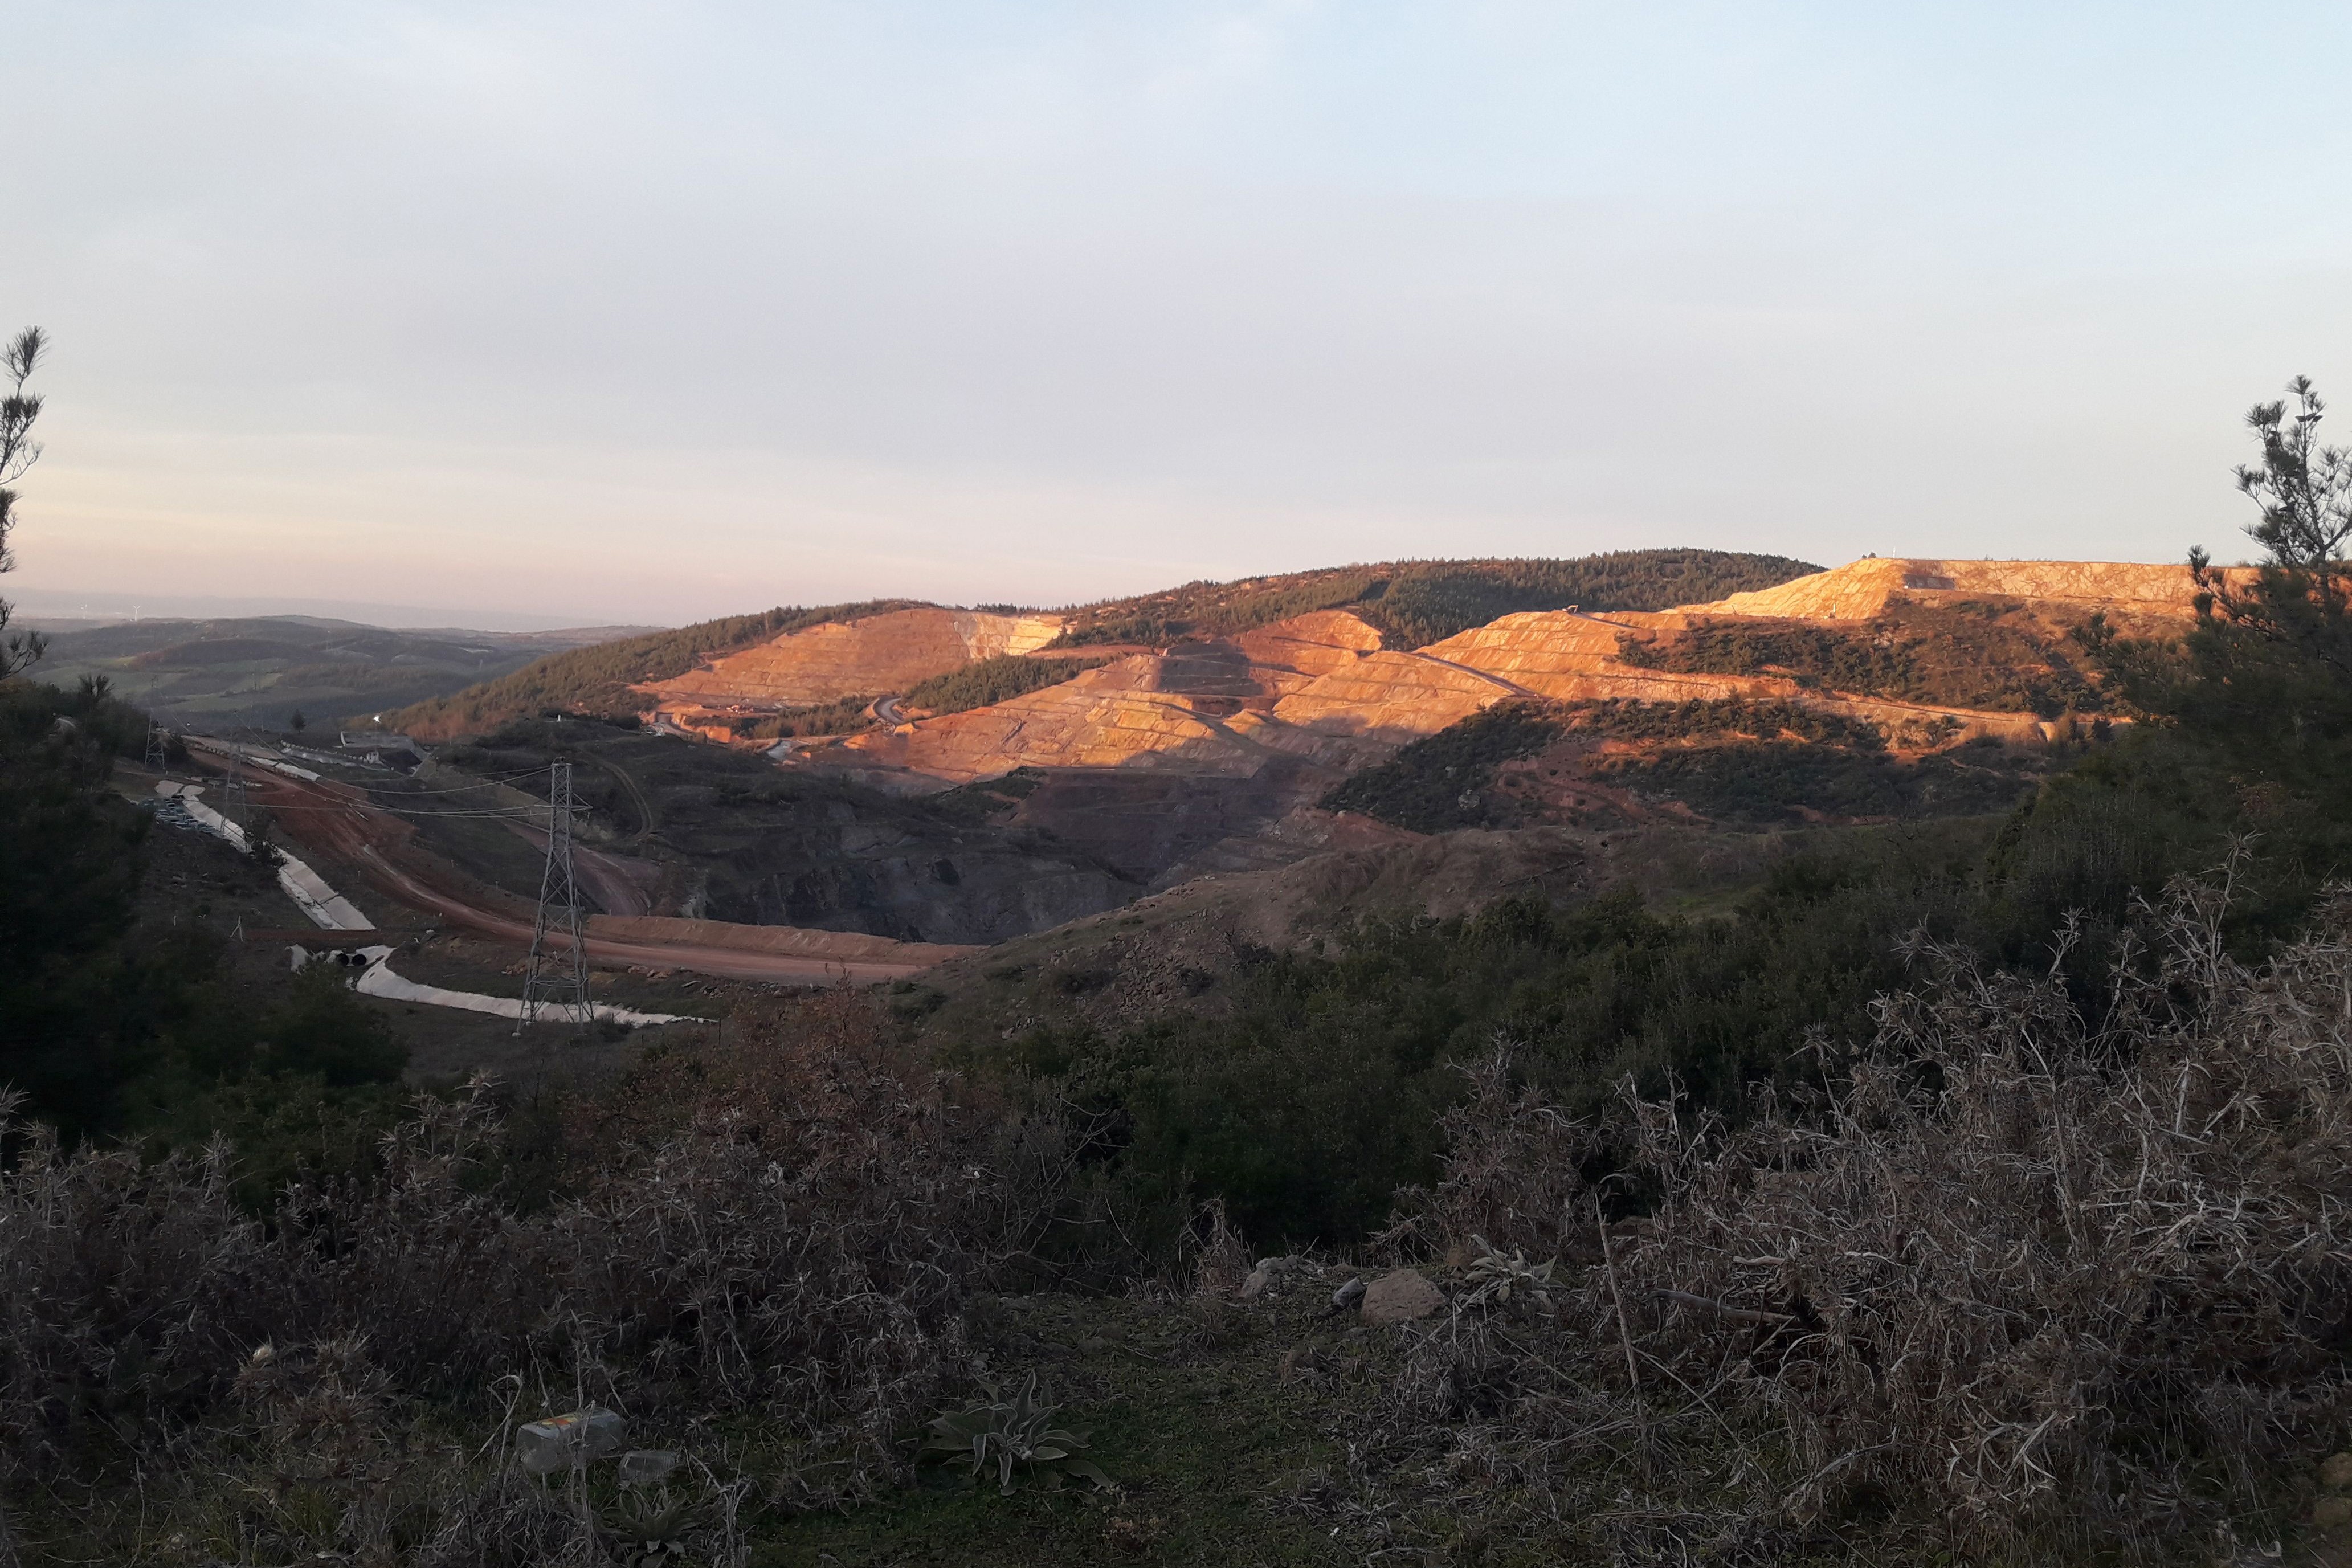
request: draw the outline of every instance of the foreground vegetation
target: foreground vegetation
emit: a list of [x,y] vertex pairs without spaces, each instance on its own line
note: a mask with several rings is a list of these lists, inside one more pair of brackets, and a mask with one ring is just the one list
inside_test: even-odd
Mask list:
[[[1047,1550],[1188,1562],[1344,1562],[1391,1548],[1480,1560],[1969,1561],[2196,1560],[2223,1523],[2257,1540],[2293,1532],[2312,1466],[2352,1417],[2335,1336],[2352,1243],[2333,1194],[2352,1173],[2352,1086],[2331,1040],[2352,982],[2339,917],[2254,970],[2221,952],[2222,889],[2187,889],[2165,909],[2094,1018],[2058,977],[2008,977],[1947,946],[1832,1078],[1825,1100],[1767,1099],[1736,1126],[1631,1085],[1589,1117],[1571,1114],[1489,1048],[1436,1125],[1434,1181],[1395,1198],[1392,1223],[1353,1250],[1261,1269],[1212,1207],[1163,1260],[1125,1252],[1120,1208],[1090,1183],[1084,1112],[1019,1113],[892,1050],[865,1004],[841,995],[740,1021],[734,1045],[671,1051],[544,1130],[499,1115],[481,1089],[425,1103],[342,1180],[292,1182],[255,1219],[236,1198],[230,1156],[63,1151],[34,1127],[0,1193],[10,1245],[0,1276],[0,1449],[18,1552],[131,1562],[590,1563],[650,1534],[721,1562],[896,1561],[914,1541],[951,1542],[971,1562],[1013,1563]],[[1112,1492],[1055,1497],[1026,1465],[1010,1499],[917,1467],[915,1436],[981,1384],[1037,1372]],[[683,1455],[666,1513],[615,1486],[608,1465],[542,1482],[512,1463],[516,1422],[590,1401],[625,1412],[636,1441]],[[1339,1284],[1417,1263],[1446,1298],[1425,1321],[1365,1328],[1325,1304]],[[1127,1281],[1125,1306],[1052,1286]]]

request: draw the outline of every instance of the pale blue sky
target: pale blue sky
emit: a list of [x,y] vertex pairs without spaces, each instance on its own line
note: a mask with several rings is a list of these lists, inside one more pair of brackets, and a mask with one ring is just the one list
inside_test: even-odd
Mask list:
[[574,620],[661,620],[877,594],[1049,602],[1356,559],[1704,544],[1844,560],[1863,552],[2175,559],[2193,542],[2236,554],[2238,413],[2299,371],[2352,400],[2352,8],[2316,5],[754,5],[19,4],[10,17],[0,327],[38,321],[57,337],[46,461],[27,479],[14,596],[47,608],[96,592],[364,602]]

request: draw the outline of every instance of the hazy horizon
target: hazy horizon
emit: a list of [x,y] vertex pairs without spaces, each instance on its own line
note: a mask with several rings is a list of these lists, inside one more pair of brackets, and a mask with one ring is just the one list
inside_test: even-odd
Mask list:
[[2333,197],[2352,133],[2336,107],[2352,15],[2326,7],[1980,6],[1950,16],[1848,5],[259,5],[227,10],[91,0],[17,19],[0,188],[17,224],[0,320],[52,332],[43,463],[25,478],[10,598],[366,605],[488,629],[656,622],[880,595],[1052,604],[1355,561],[1701,545],[1843,562],[1865,553],[2173,561],[2193,543],[2239,556],[2241,412],[2299,372],[2352,396],[2352,209]]

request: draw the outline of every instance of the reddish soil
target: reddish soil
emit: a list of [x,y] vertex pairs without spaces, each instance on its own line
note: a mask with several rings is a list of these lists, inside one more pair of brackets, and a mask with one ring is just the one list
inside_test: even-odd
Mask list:
[[[354,876],[379,894],[460,928],[500,941],[526,946],[532,936],[533,905],[478,880],[419,844],[415,825],[373,805],[361,790],[331,781],[307,782],[256,769],[247,773],[249,800],[270,812],[285,836],[321,863],[321,874]],[[677,968],[729,978],[787,984],[881,981],[900,978],[929,967],[929,962],[895,963],[870,957],[832,958],[641,939],[619,940],[592,936],[585,942],[590,962],[612,967]],[[221,761],[198,749],[191,754],[201,766],[222,772]]]

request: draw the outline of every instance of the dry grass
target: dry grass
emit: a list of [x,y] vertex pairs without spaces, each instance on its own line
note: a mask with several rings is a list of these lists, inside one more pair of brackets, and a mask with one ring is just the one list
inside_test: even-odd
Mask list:
[[[2259,1517],[2284,1478],[2343,1439],[2352,1405],[2345,1359],[2352,1287],[2352,905],[2329,905],[2307,939],[2251,971],[2221,947],[2228,873],[2216,884],[2178,887],[2147,919],[2147,946],[2126,955],[2096,1023],[2072,1002],[2063,978],[1986,972],[1963,952],[1921,945],[1922,985],[1878,1003],[1876,1039],[1814,1104],[1772,1103],[1738,1131],[1669,1104],[1628,1100],[1606,1127],[1574,1123],[1509,1090],[1499,1058],[1454,1120],[1445,1181],[1415,1199],[1391,1245],[1435,1252],[1473,1234],[1584,1264],[1556,1323],[1520,1323],[1460,1311],[1423,1342],[1399,1414],[1425,1421],[1502,1418],[1527,1442],[1607,1440],[1645,1480],[1691,1440],[1717,1453],[1722,1517],[1698,1532],[1717,1556],[1757,1552],[1756,1531],[1811,1528],[1863,1510],[1905,1518],[1966,1550],[2116,1549],[2154,1557]],[[1643,1211],[1603,1228],[1602,1204]]]
[[[594,1552],[583,1510],[509,1474],[496,1447],[514,1421],[597,1398],[689,1447],[717,1441],[693,1424],[722,1411],[796,1456],[800,1501],[840,1502],[904,1474],[908,1455],[892,1440],[968,1376],[960,1310],[967,1287],[1036,1229],[1054,1165],[997,1119],[962,1110],[937,1079],[901,1068],[874,1046],[860,1003],[735,1027],[731,1048],[660,1060],[618,1097],[635,1124],[583,1117],[564,1199],[524,1215],[501,1201],[505,1131],[484,1084],[452,1102],[425,1101],[386,1142],[373,1179],[289,1191],[265,1223],[236,1211],[227,1150],[144,1166],[128,1151],[64,1152],[38,1127],[21,1128],[21,1158],[0,1180],[0,1491],[53,1521],[84,1510],[96,1491],[130,1489],[146,1521],[118,1543],[173,1562],[204,1550],[239,1561],[398,1541],[418,1561],[550,1561]],[[462,1413],[437,1453],[415,1453],[418,1420]]]

